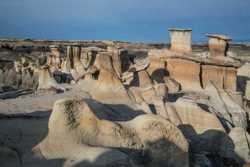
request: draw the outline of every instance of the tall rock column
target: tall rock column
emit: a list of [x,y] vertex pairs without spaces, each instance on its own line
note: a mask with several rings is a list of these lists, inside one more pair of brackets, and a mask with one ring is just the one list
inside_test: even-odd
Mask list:
[[228,50],[229,43],[228,42],[232,40],[228,37],[224,35],[212,34],[207,34],[207,36],[209,39],[209,49],[211,56],[220,56],[225,57]]
[[171,46],[171,50],[174,51],[182,53],[188,53],[192,51],[192,30],[190,29],[183,29],[171,28],[173,29],[169,29],[170,34]]

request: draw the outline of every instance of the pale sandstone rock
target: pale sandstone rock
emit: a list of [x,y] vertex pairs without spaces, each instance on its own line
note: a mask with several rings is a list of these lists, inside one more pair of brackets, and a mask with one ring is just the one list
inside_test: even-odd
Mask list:
[[213,108],[212,112],[218,116],[218,118],[220,118],[224,126],[225,126],[230,129],[231,128],[234,126],[238,127],[247,128],[246,112],[240,105],[236,103],[230,95],[226,91],[215,86],[216,85],[210,82],[208,86],[206,88],[206,93],[210,96],[208,104],[210,106]]
[[212,56],[226,56],[226,55],[228,48],[228,44],[229,46],[228,42],[232,40],[228,37],[224,35],[212,34],[207,34],[207,35],[209,38],[209,49]]
[[181,88],[184,90],[199,90],[201,89],[200,78],[200,74],[201,72],[200,67],[200,63],[198,63],[191,61],[183,59],[173,58],[167,60],[167,70],[169,73],[171,78],[173,78],[178,82],[181,84]]
[[9,86],[14,88],[18,88],[18,82],[17,73],[14,68],[12,68],[10,69],[6,71],[5,70],[5,75],[4,84],[5,86]]
[[181,122],[181,124],[186,125],[191,125],[197,134],[200,134],[212,129],[213,130],[218,130],[223,132],[225,131],[222,125],[217,117],[211,113],[202,109],[203,108],[199,107],[197,103],[193,101],[184,99],[178,99],[177,102],[172,104],[173,108]]
[[20,61],[14,61],[14,67],[17,73],[21,73],[22,71],[22,65]]
[[58,69],[62,68],[61,67],[61,55],[60,50],[58,46],[51,46],[50,51],[51,49],[52,59],[52,64],[51,65],[56,67]]
[[94,55],[92,51],[85,51],[82,49],[80,58],[81,62],[83,65],[85,69],[89,68],[91,64],[93,59],[94,59]]
[[165,98],[167,96],[168,90],[168,89],[164,83],[160,84],[155,84],[154,87],[156,91],[156,95],[160,97]]
[[42,67],[39,72],[38,87],[37,89],[39,90],[43,90],[58,89],[59,87],[56,81],[53,77],[49,69],[49,67],[45,66],[46,67]]
[[144,70],[149,67],[150,63],[150,61],[148,57],[149,56],[143,55],[145,56],[138,56],[134,57],[133,64],[131,64],[128,70],[130,72],[136,72]]
[[94,65],[99,71],[98,78],[97,76],[97,81],[98,89],[100,89],[102,91],[109,91],[111,90],[115,92],[123,92],[123,94],[127,94],[126,93],[125,89],[121,81],[117,75],[112,65],[112,61],[110,56],[106,54],[99,54],[96,59]]
[[238,127],[234,128],[230,131],[229,136],[233,141],[234,145],[234,150],[238,157],[235,157],[239,163],[250,163],[250,150],[249,146],[250,142],[250,136],[246,130],[242,128]]
[[188,29],[178,29],[172,28],[174,29],[169,29],[171,41],[171,50],[174,51],[183,53],[187,53],[192,51],[192,45],[192,30]]
[[97,54],[94,64],[94,66],[95,66],[99,69],[105,69],[110,71],[114,73],[115,73],[115,71],[112,64],[112,61],[111,56],[113,55],[107,52],[105,52]]
[[82,64],[80,59],[81,53],[81,49],[78,45],[77,47],[73,47],[73,69],[71,69],[71,73],[73,73],[72,75],[75,81],[77,81],[82,78],[83,78],[84,74],[85,76],[86,70],[84,68],[83,64]]
[[34,87],[33,79],[29,71],[27,71],[23,74],[22,75],[22,88],[30,89]]
[[167,87],[168,93],[176,93],[180,91],[181,90],[181,86],[177,81],[172,78],[168,77],[165,77],[164,80],[166,87]]
[[[47,158],[51,158],[66,157],[76,151],[73,148],[81,147],[86,149],[87,145],[91,145],[93,150],[93,154],[89,154],[89,158],[94,155],[98,154],[98,149],[113,148],[119,148],[146,151],[153,160],[147,163],[148,166],[159,166],[163,165],[172,166],[188,166],[188,144],[180,131],[172,124],[168,121],[158,116],[152,115],[145,115],[139,116],[132,120],[127,122],[112,122],[104,119],[107,115],[105,117],[105,112],[97,113],[98,117],[96,116],[94,111],[89,107],[87,103],[81,100],[60,100],[55,103],[52,114],[49,121],[49,133],[47,137],[43,142],[39,144],[39,148],[43,156]],[[86,155],[77,153],[82,159],[86,158]]]
[[148,56],[149,54],[149,59],[150,63],[149,68],[148,66],[147,71],[150,76],[154,82],[159,83],[164,83],[164,82],[163,78],[167,75],[166,70],[166,62],[161,59],[162,57],[162,55],[160,54],[158,54],[153,51],[149,51]]
[[112,72],[105,69],[101,69],[99,73],[99,76],[97,81],[98,87],[101,91],[106,91],[113,90],[114,92],[119,91],[125,91],[125,90],[121,82],[115,73],[112,73]]
[[68,74],[70,74],[70,68],[71,70],[70,65],[70,63],[67,59],[66,57],[66,59],[62,61],[61,68],[62,72]]
[[238,67],[237,74],[237,85],[240,91],[245,92],[247,81],[250,80],[250,64],[248,63],[246,63],[243,65],[239,68]]
[[231,67],[225,67],[210,65],[202,65],[202,79],[203,87],[205,88],[210,81],[211,81],[215,84],[220,88],[230,90],[232,91],[236,91],[236,86],[237,80],[236,82],[237,76],[237,71],[235,68]]
[[250,81],[248,81],[246,82],[245,93],[245,98],[248,100],[250,100]]
[[111,58],[112,56],[112,64],[117,75],[121,80],[122,76],[123,71],[124,73],[123,63],[127,63],[123,61],[129,61],[127,60],[129,59],[125,60],[124,57],[124,56],[128,56],[124,54],[126,54],[126,51],[119,48],[112,47],[108,47],[108,49],[106,49],[112,53]]
[[132,94],[132,99],[139,104],[141,104],[144,102],[153,107],[152,111],[150,112],[153,113],[158,114],[164,117],[166,117],[166,111],[164,103],[164,98],[166,97],[167,93],[167,89],[165,85],[166,84],[153,84],[153,83],[147,71],[139,71],[134,75],[136,76],[133,81],[132,81],[129,89]]

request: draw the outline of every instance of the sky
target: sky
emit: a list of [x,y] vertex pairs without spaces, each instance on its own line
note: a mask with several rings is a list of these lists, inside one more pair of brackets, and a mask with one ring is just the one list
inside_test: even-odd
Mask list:
[[228,35],[235,41],[250,41],[250,0],[0,0],[0,37],[5,38],[21,38],[42,39],[75,40],[119,40],[135,42],[169,42],[168,28],[176,27],[181,28],[191,28],[193,31],[193,42],[202,42],[207,41],[205,33],[218,33]]

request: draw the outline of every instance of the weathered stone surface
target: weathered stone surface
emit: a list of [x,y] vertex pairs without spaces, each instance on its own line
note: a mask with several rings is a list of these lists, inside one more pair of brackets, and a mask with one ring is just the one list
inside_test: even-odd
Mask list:
[[38,88],[38,90],[44,90],[57,89],[58,87],[58,85],[56,81],[53,77],[50,71],[49,72],[49,67],[45,67],[47,66],[43,67],[42,67],[39,72]]
[[237,87],[237,69],[235,68],[229,67],[225,69],[224,84],[224,89],[234,91],[236,91]]
[[213,34],[209,34],[207,35],[209,38],[209,49],[212,56],[226,56],[226,54],[228,50],[228,45],[229,45],[228,43],[231,39],[228,37],[223,35]]
[[[241,93],[236,91],[236,70],[242,64],[228,56],[223,57],[221,48],[214,47],[215,53],[202,52],[208,48],[204,45],[194,46],[194,52],[190,51],[191,43],[187,42],[190,34],[185,34],[183,30],[175,30],[183,33],[176,33],[170,50],[161,44],[132,44],[125,42],[111,41],[87,42],[77,41],[37,41],[31,43],[27,41],[11,42],[2,49],[0,39],[0,67],[4,72],[2,80],[0,74],[0,86],[3,90],[0,95],[0,109],[6,116],[0,115],[1,129],[6,133],[0,133],[0,145],[20,154],[23,167],[58,166],[72,167],[81,166],[104,166],[108,167],[115,166],[188,166],[188,153],[190,157],[190,166],[237,166],[242,164],[233,162],[239,157],[234,153],[238,151],[242,157],[247,156],[245,147],[234,147],[238,142],[233,143],[226,133],[234,127],[248,128],[246,112],[242,108],[242,100]],[[40,91],[24,90],[20,88],[30,88],[36,85],[36,80],[47,89],[64,90],[61,94],[48,91]],[[63,100],[58,102],[52,113],[49,125],[49,133],[47,129],[47,120],[54,101],[66,97],[89,98],[84,100]],[[48,71],[44,70],[44,79],[35,78],[37,71],[46,64],[46,56],[50,67]],[[8,81],[8,74],[10,69],[14,69],[16,74],[13,80]],[[247,67],[243,76],[244,82],[250,79]],[[30,119],[33,114],[46,115],[42,121],[37,117]],[[201,89],[207,87],[212,79],[215,86],[211,89]],[[16,118],[19,113],[24,114],[21,123]],[[5,81],[10,82],[14,81],[16,86],[5,84]],[[240,84],[240,91],[245,92],[244,84]],[[244,56],[238,54],[232,54],[237,59]],[[28,43],[33,45],[23,47],[21,43]],[[3,158],[9,159],[5,154],[1,154]],[[239,141],[242,137],[236,135]],[[239,144],[246,145],[245,141]],[[41,140],[43,140],[39,145],[35,147]],[[190,145],[189,150],[186,139]],[[11,146],[5,144],[11,142]],[[10,159],[16,162],[15,158]]]
[[22,75],[22,88],[27,88],[25,89],[33,88],[35,85],[35,83],[33,83],[33,79],[29,71],[28,71]]
[[235,68],[229,67],[225,67],[209,65],[202,65],[202,79],[203,87],[205,88],[210,81],[211,81],[220,88],[229,90],[234,91],[236,91],[236,87],[237,71]]
[[248,163],[250,163],[250,150],[249,146],[250,140],[250,136],[246,130],[242,128],[238,127],[235,128],[234,128],[230,131],[229,135],[232,140],[234,144],[234,150],[237,156],[235,157],[237,160],[239,164]]
[[[184,125],[190,126],[194,129],[196,134],[200,134],[203,133],[208,130],[218,130],[224,132],[224,129],[218,118],[214,115],[205,110],[198,106],[199,105],[195,102],[190,100],[180,99],[175,103],[173,105],[174,109],[178,116],[181,121],[181,124]],[[187,132],[187,134],[192,134],[191,132]]]
[[4,73],[2,69],[0,69],[0,92],[4,91],[2,89],[2,88],[4,85]]
[[202,65],[202,82],[204,87],[206,87],[209,82],[212,81],[213,81],[213,83],[217,85],[219,88],[223,88],[224,86],[223,81],[224,83],[224,69],[225,68],[216,66],[208,65]]
[[180,91],[181,90],[181,86],[178,82],[173,79],[169,77],[165,77],[164,80],[166,86],[168,90],[168,93],[176,93]]
[[201,74],[200,68],[200,64],[195,62],[183,59],[176,59],[172,58],[167,60],[167,70],[172,78],[173,78],[178,82],[181,84],[182,89],[187,90],[197,90],[201,89],[200,80],[200,72]]
[[108,49],[107,50],[112,53],[111,58],[112,56],[112,64],[117,75],[121,80],[122,76],[122,75],[128,67],[129,61],[127,53],[127,51],[123,49],[115,47],[108,47]]
[[246,82],[245,93],[245,98],[248,100],[250,100],[250,81],[248,81]]
[[[46,139],[38,146],[43,156],[47,158],[66,157],[72,154],[69,150],[76,151],[72,148],[78,149],[76,147],[87,148],[91,145],[93,150],[91,155],[87,156],[83,154],[78,154],[79,159],[91,158],[98,153],[98,148],[102,150],[106,147],[110,148],[111,150],[116,148],[125,149],[138,152],[145,151],[150,158],[149,162],[146,162],[148,166],[159,166],[163,165],[172,166],[188,166],[188,144],[180,131],[172,124],[168,121],[158,116],[150,115],[144,115],[136,117],[135,119],[127,122],[112,122],[107,120],[108,116],[105,112],[97,113],[91,109],[87,103],[81,100],[60,100],[55,103],[52,114],[49,121],[49,133]],[[131,153],[130,158],[136,161],[136,158]],[[118,159],[113,159],[114,161]]]
[[18,86],[17,82],[18,84],[17,77],[17,73],[14,68],[12,68],[6,71],[5,72],[5,77],[4,82],[5,86],[9,86],[10,87],[12,86],[13,88],[17,88]]
[[191,46],[192,44],[192,34],[191,36],[192,30],[188,29],[169,29],[170,33],[171,43],[171,50],[178,52],[185,53],[191,52],[192,50]]
[[250,64],[248,63],[246,63],[243,65],[239,68],[238,67],[237,74],[237,88],[238,90],[244,92],[245,94],[246,85],[248,80],[250,80]]
[[166,62],[161,59],[162,55],[157,53],[157,51],[152,50],[148,53],[149,57],[150,64],[149,67],[148,66],[147,71],[150,76],[155,83],[164,83],[163,77],[167,76],[166,67]]
[[246,112],[240,105],[236,103],[233,99],[226,91],[215,86],[215,84],[211,83],[210,82],[206,89],[206,93],[210,96],[209,102],[210,104],[209,105],[215,110],[212,110],[220,119],[225,127],[230,128],[234,127],[233,126],[245,128],[247,127]]

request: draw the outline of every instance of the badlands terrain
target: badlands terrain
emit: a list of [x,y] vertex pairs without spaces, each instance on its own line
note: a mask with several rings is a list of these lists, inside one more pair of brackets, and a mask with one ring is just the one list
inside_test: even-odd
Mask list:
[[189,36],[190,30],[171,29],[171,40],[169,45],[159,44],[130,43],[117,41],[76,41],[14,40],[4,39],[0,40],[0,167],[143,167],[245,167],[250,166],[249,103],[250,95],[250,45],[229,43],[230,39],[220,35],[208,35],[210,41],[206,44],[198,44],[192,45]]

